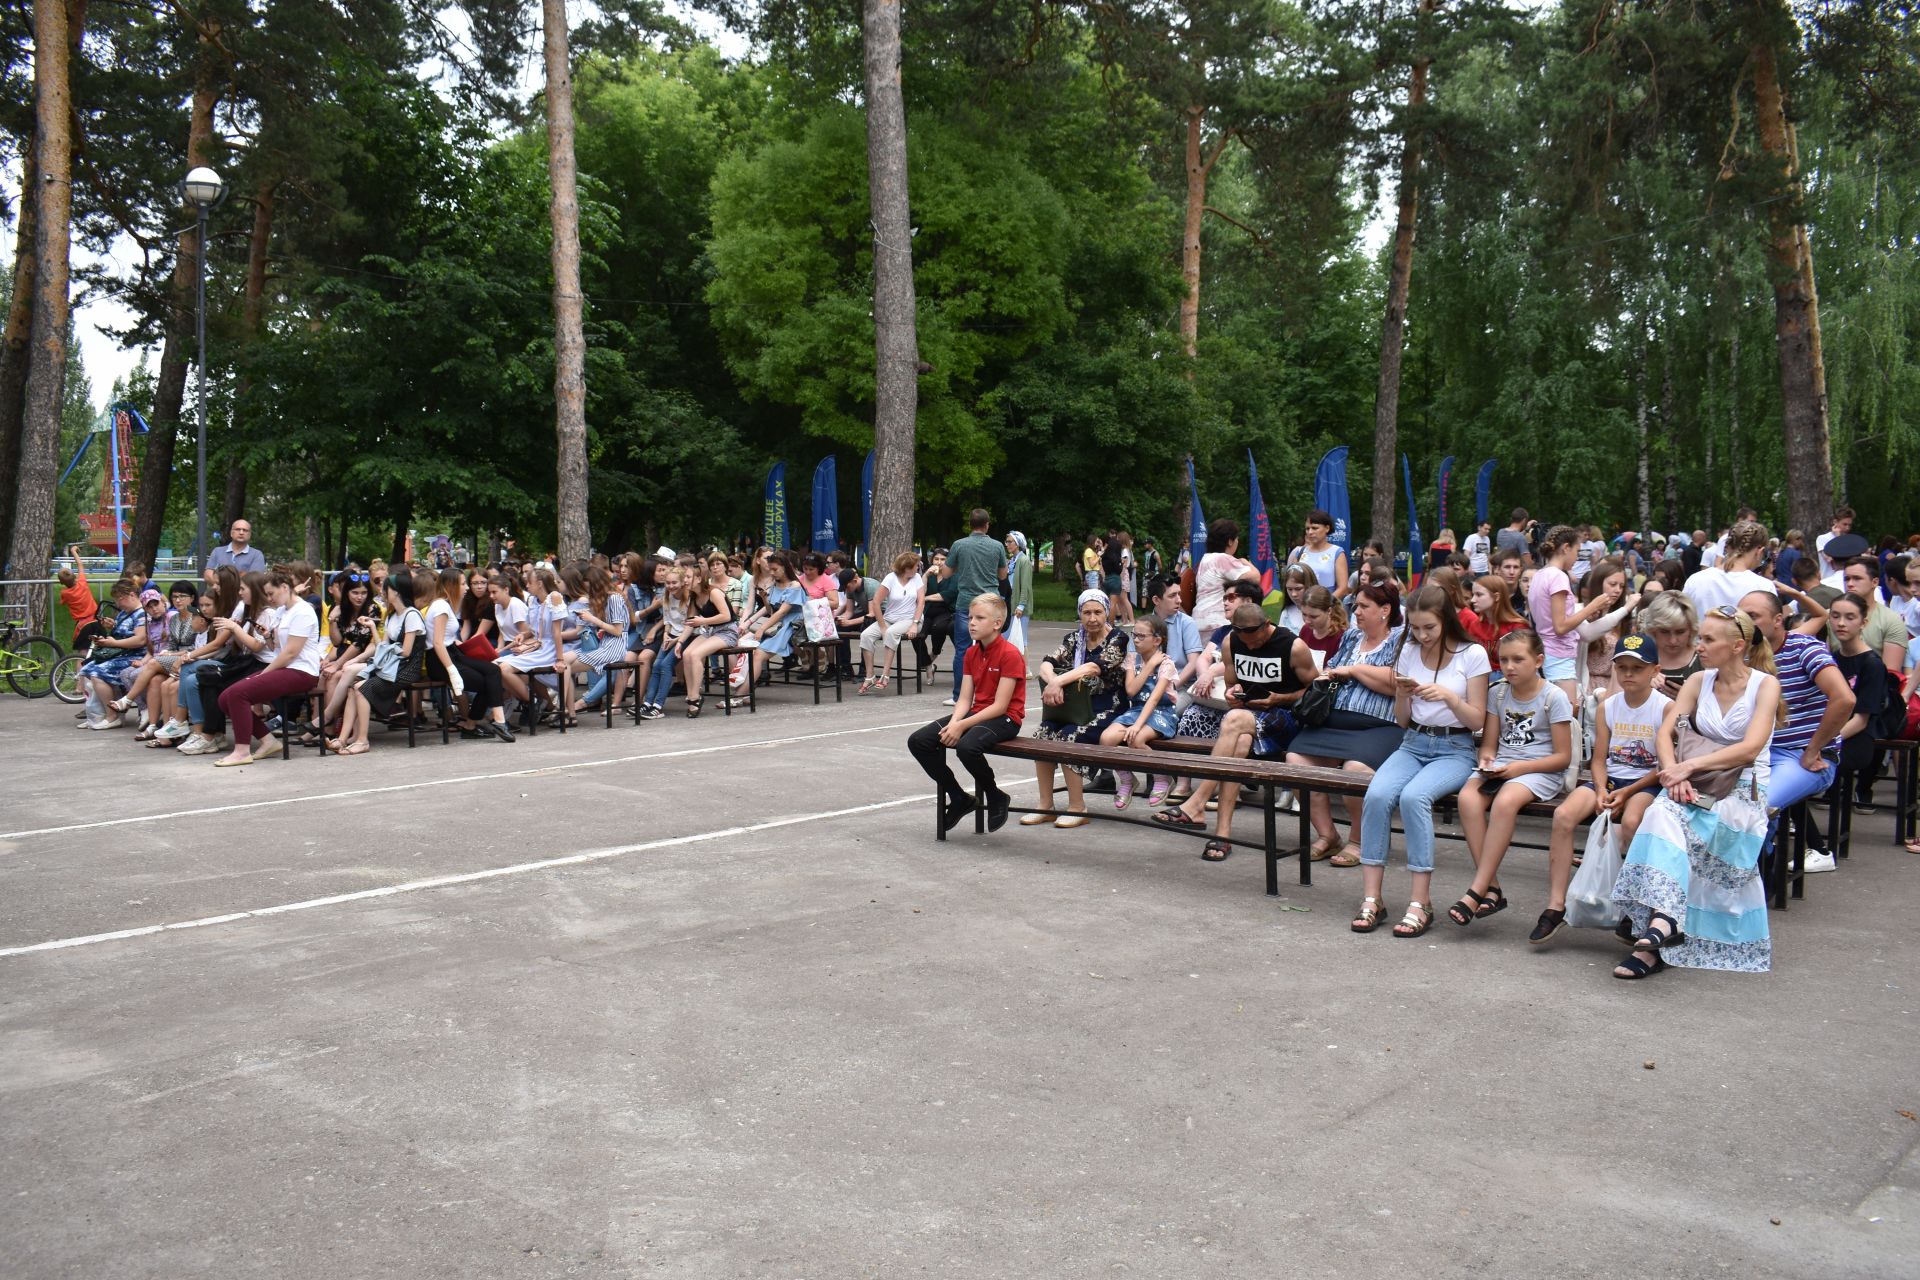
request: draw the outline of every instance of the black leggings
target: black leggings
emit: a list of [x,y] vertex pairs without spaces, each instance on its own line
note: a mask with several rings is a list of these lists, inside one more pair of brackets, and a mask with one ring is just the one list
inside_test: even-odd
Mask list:
[[[496,664],[475,659],[456,649],[450,648],[448,652],[459,674],[468,697],[468,717],[475,720],[485,718],[490,710],[503,704],[504,692],[499,670]],[[427,654],[428,671],[431,678],[446,679],[446,674],[436,652]]]
[[225,732],[229,718],[220,704],[220,696],[230,687],[265,670],[265,664],[255,660],[239,668],[230,668],[220,672],[204,671],[198,680],[205,718],[203,728],[207,734],[216,736]]

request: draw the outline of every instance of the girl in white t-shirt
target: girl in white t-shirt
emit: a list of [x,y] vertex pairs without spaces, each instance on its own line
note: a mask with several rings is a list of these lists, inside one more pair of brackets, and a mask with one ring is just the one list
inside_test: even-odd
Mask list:
[[[925,607],[925,582],[919,571],[919,558],[914,552],[904,552],[893,561],[892,571],[882,581],[871,606],[872,621],[862,632],[859,641],[863,664],[863,680],[856,693],[863,694],[873,689],[884,690],[888,687],[890,668],[900,644],[918,632]],[[878,674],[873,670],[877,658]]]
[[1520,811],[1529,803],[1557,798],[1572,755],[1573,706],[1563,691],[1541,678],[1545,655],[1537,632],[1520,629],[1503,636],[1498,649],[1504,680],[1490,695],[1477,766],[1478,784],[1470,783],[1460,792],[1459,809],[1468,849],[1476,865],[1474,880],[1461,900],[1447,910],[1450,920],[1463,927],[1506,908],[1507,901],[1497,882],[1499,867],[1510,845]]
[[266,668],[227,687],[218,699],[232,726],[233,751],[215,763],[218,768],[245,765],[270,753],[253,745],[264,738],[264,726],[256,719],[252,706],[312,692],[317,687],[321,658],[319,618],[313,608],[295,592],[293,577],[278,569],[265,576],[265,595],[269,608],[261,618],[256,641],[248,645]]
[[1407,608],[1407,636],[1395,664],[1396,681],[1395,716],[1405,732],[1401,744],[1375,773],[1364,799],[1361,832],[1364,898],[1351,927],[1356,932],[1373,932],[1382,921],[1384,872],[1394,811],[1399,809],[1412,881],[1412,899],[1401,922],[1392,929],[1396,937],[1419,937],[1433,924],[1430,889],[1433,861],[1433,805],[1436,800],[1458,793],[1472,774],[1475,761],[1474,733],[1484,724],[1490,666],[1485,649],[1465,634],[1450,594],[1444,587],[1428,584],[1414,594]]

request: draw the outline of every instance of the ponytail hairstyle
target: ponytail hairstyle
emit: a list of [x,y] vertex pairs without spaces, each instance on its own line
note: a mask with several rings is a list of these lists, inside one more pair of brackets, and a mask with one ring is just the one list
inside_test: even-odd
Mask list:
[[1581,540],[1580,533],[1571,527],[1564,525],[1555,525],[1549,529],[1541,545],[1545,557],[1550,558],[1566,547],[1575,545]]
[[1345,611],[1329,589],[1316,583],[1308,591],[1302,601],[1302,610],[1312,609],[1324,612],[1328,615],[1333,625],[1333,634],[1341,634],[1347,629],[1348,619]]
[[536,566],[530,566],[529,571],[534,580],[539,584],[544,596],[562,593],[562,582],[553,569]]
[[1151,609],[1136,615],[1133,621],[1135,626],[1145,626],[1155,638],[1160,648],[1164,652],[1168,635],[1168,629],[1165,620]]
[[1440,622],[1443,651],[1450,655],[1474,643],[1465,632],[1453,603],[1451,594],[1443,587],[1427,583],[1416,591],[1405,609],[1409,616],[1414,612],[1432,613]]
[[1729,530],[1726,539],[1725,557],[1729,559],[1759,550],[1764,550],[1768,545],[1768,532],[1764,526],[1752,520],[1736,522]]

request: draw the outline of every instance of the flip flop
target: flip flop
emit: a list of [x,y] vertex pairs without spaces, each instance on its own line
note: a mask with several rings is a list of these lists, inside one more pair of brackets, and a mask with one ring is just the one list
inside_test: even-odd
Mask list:
[[1225,861],[1232,855],[1233,846],[1225,840],[1214,839],[1207,841],[1200,855],[1201,860],[1215,863]]
[[1204,829],[1206,824],[1199,820],[1191,818],[1178,808],[1167,808],[1153,815],[1151,820],[1156,824],[1175,829]]

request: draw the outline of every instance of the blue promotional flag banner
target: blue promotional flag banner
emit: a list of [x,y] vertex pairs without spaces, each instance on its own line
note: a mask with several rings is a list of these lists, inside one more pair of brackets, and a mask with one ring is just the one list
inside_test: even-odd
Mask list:
[[831,454],[819,461],[813,476],[811,542],[812,549],[823,554],[839,549],[838,499],[837,494],[837,462]]
[[1342,549],[1351,564],[1352,550],[1349,497],[1346,473],[1348,447],[1340,446],[1328,451],[1319,462],[1315,478],[1314,505],[1331,516],[1334,528],[1329,540]]
[[1402,453],[1404,479],[1408,503],[1409,533],[1409,572],[1415,583],[1424,571],[1424,557],[1423,540],[1419,525],[1410,465],[1407,454]]
[[1263,591],[1263,599],[1271,595],[1275,587],[1278,565],[1274,550],[1269,520],[1266,510],[1253,454],[1250,448],[1248,454],[1249,467],[1250,505],[1248,522],[1251,554],[1249,558],[1260,575]]
[[862,495],[862,537],[856,558],[857,566],[863,573],[867,572],[868,548],[871,536],[872,505],[874,482],[875,453],[870,450],[863,463],[861,479]]
[[1476,523],[1485,523],[1489,521],[1490,492],[1492,478],[1498,459],[1489,459],[1480,468],[1476,483]]
[[790,546],[789,535],[784,462],[776,462],[769,470],[765,484],[763,526],[763,545],[778,549]]
[[1191,456],[1186,462],[1190,489],[1190,527],[1189,534],[1191,562],[1197,572],[1200,561],[1206,552],[1206,522],[1197,490],[1197,486]]
[[1448,503],[1451,473],[1456,459],[1452,456],[1447,456],[1441,461],[1437,478],[1438,502],[1436,531],[1449,527],[1448,515]]

